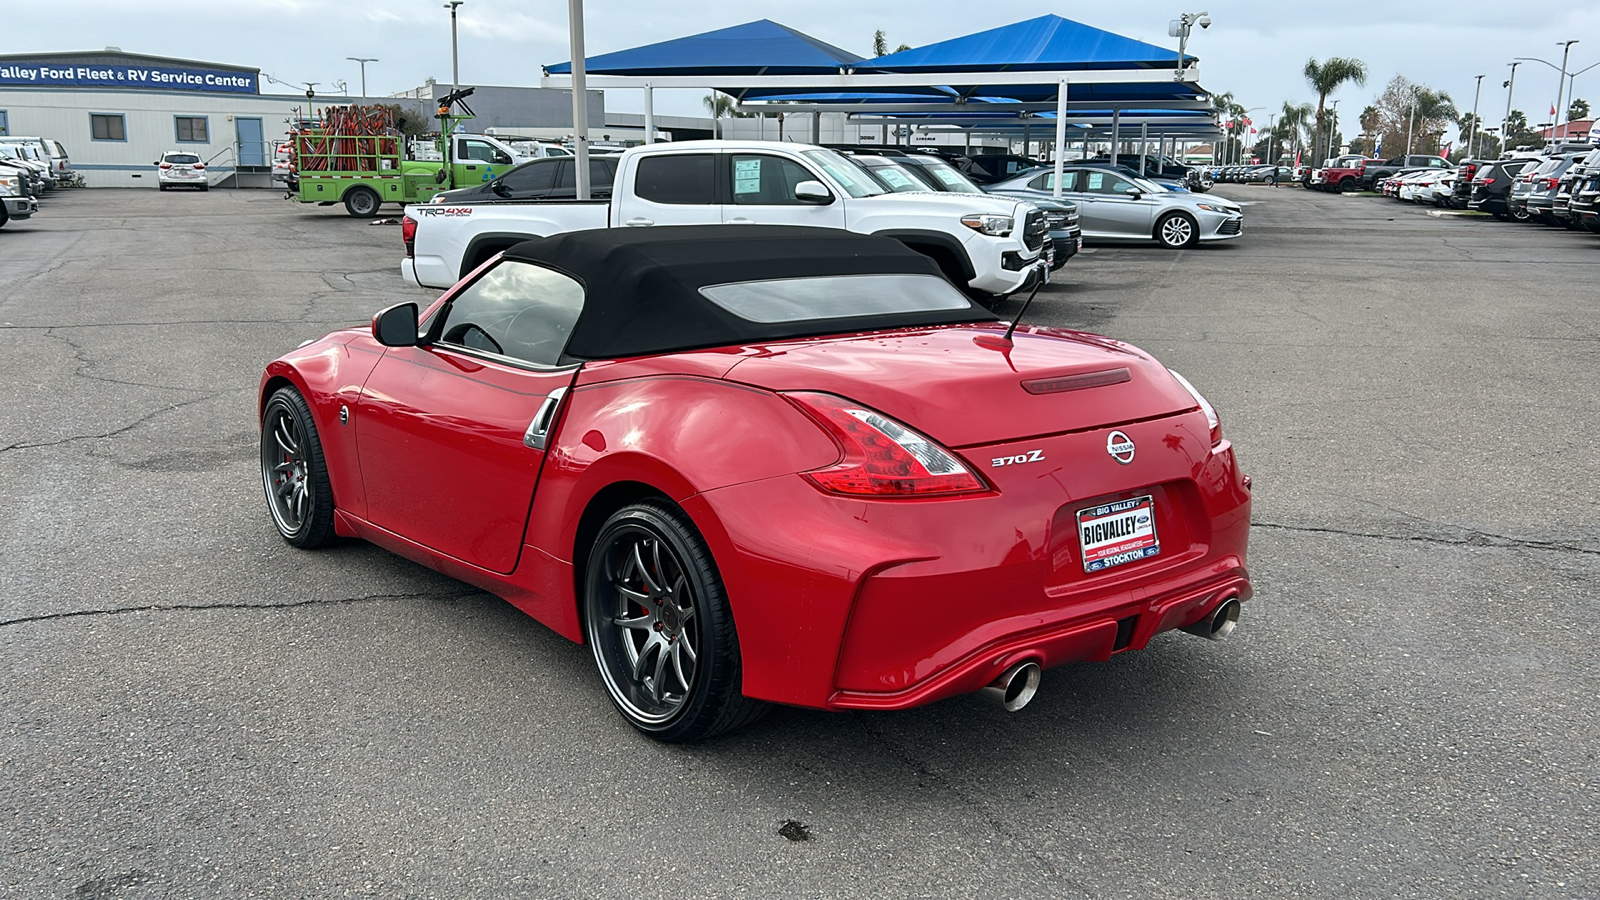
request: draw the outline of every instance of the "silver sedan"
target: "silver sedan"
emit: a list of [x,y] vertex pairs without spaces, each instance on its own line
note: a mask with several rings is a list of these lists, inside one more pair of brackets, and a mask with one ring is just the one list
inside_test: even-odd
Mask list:
[[[1153,240],[1170,249],[1189,248],[1200,242],[1237,238],[1243,231],[1243,216],[1238,204],[1213,196],[1171,191],[1145,179],[1097,167],[1068,166],[1064,169],[1062,198],[1078,203],[1084,240]],[[1055,172],[1036,169],[987,187],[988,192],[1026,198],[1054,196]]]

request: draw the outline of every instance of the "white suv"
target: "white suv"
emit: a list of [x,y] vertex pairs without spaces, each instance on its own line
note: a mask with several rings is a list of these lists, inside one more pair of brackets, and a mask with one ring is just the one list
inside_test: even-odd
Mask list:
[[166,151],[155,164],[158,168],[158,186],[161,191],[167,191],[170,187],[181,186],[194,187],[206,192],[209,188],[205,167],[199,156],[193,153],[181,151]]

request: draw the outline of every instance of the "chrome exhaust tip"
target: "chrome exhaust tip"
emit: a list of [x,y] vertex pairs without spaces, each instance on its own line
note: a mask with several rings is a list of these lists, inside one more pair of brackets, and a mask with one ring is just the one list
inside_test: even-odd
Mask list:
[[1183,631],[1213,640],[1223,640],[1232,634],[1236,628],[1239,616],[1240,604],[1236,597],[1231,597],[1221,602],[1209,615],[1182,629]]
[[992,684],[984,688],[979,692],[997,701],[1008,712],[1016,712],[1027,706],[1037,692],[1041,676],[1041,670],[1038,664],[1030,661],[1012,665]]

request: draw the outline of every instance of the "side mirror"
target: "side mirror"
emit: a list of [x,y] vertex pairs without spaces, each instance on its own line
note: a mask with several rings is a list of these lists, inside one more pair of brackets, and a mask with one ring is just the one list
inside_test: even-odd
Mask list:
[[834,198],[831,192],[821,182],[813,180],[803,181],[796,185],[794,193],[795,199],[805,203],[828,204],[832,202]]
[[374,337],[381,345],[389,347],[401,347],[416,346],[418,342],[418,309],[416,303],[408,302],[392,306],[381,311],[374,316],[372,322],[372,332]]
[[1143,191],[1139,190],[1133,190],[1129,195],[1132,200],[1140,200],[1145,195]]
[[490,183],[490,190],[496,195],[502,197],[508,197],[512,194],[510,190],[500,179]]

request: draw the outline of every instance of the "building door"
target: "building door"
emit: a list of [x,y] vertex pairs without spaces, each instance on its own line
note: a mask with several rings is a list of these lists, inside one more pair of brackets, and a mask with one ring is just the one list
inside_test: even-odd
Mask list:
[[264,167],[267,163],[264,142],[264,136],[261,118],[235,118],[238,146],[238,166]]

